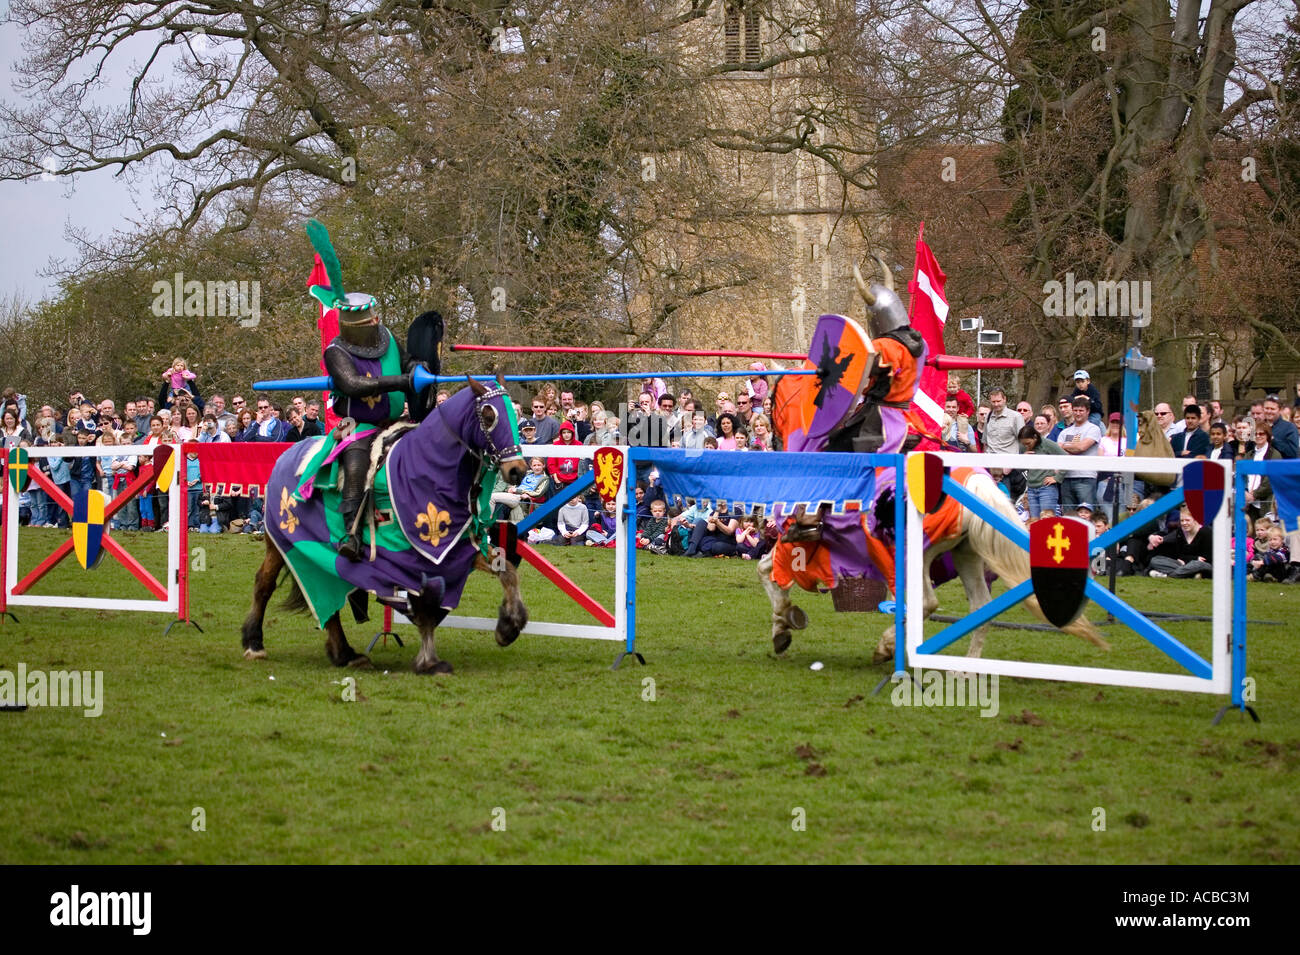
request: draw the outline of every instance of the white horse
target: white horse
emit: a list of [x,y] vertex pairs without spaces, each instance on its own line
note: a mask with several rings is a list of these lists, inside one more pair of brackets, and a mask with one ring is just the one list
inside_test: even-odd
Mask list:
[[[973,511],[949,499],[936,515],[925,516],[927,544],[923,559],[924,617],[929,618],[939,603],[928,572],[935,559],[950,551],[973,613],[991,600],[985,576],[985,565],[1011,588],[1030,578],[1030,563],[1028,553]],[[806,627],[807,615],[790,601],[789,587],[783,588],[772,578],[774,551],[770,551],[759,563],[758,571],[772,606],[772,639],[775,652],[782,653],[791,644],[791,631]],[[1021,523],[1013,505],[985,471],[958,467],[952,474],[973,496],[1017,526]],[[781,541],[785,543],[820,540],[820,524],[813,515],[798,516]],[[1110,646],[1093,624],[1082,616],[1062,629],[1108,651]],[[886,628],[872,656],[875,664],[894,658],[894,627]],[[987,625],[973,631],[967,656],[980,657]],[[958,507],[960,512],[954,531],[951,512],[944,518],[943,507]],[[1035,614],[1045,620],[1036,599],[1031,596],[1026,603]],[[940,532],[940,525],[946,525],[950,533]],[[939,533],[939,539],[932,539],[931,529]],[[893,575],[882,567],[888,581]],[[892,500],[885,505],[892,511]]]

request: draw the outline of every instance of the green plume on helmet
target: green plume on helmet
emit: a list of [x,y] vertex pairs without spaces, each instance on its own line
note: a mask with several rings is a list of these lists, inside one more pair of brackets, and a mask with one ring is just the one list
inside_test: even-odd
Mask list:
[[373,306],[374,298],[364,293],[347,293],[344,287],[341,266],[325,226],[316,219],[308,219],[305,229],[310,242],[324,264],[330,283],[330,288],[313,285],[308,292],[328,309],[337,309],[348,312],[361,312]]

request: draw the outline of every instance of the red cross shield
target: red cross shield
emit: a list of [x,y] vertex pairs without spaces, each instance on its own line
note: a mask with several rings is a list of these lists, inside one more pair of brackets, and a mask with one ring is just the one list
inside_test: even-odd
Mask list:
[[1085,603],[1085,592],[1089,574],[1089,523],[1081,519],[1070,517],[1055,517],[1038,520],[1030,525],[1030,560],[1033,591],[1047,620],[1058,628],[1065,627],[1079,616]]

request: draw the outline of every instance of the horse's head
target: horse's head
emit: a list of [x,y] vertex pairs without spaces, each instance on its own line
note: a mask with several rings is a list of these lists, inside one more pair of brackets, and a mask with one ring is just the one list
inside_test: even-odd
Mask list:
[[496,386],[489,388],[470,376],[469,383],[475,398],[475,416],[484,439],[484,447],[490,467],[499,471],[508,483],[517,484],[526,476],[527,468],[522,456],[518,426],[512,403],[505,389],[504,379],[498,371]]

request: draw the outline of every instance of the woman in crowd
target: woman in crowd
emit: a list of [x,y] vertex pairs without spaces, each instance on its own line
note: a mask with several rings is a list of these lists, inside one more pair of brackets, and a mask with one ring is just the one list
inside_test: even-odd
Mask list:
[[724,412],[718,415],[717,442],[718,450],[736,450],[735,436],[739,429],[737,417],[732,413]]
[[584,443],[585,445],[602,446],[617,445],[619,441],[618,427],[610,425],[610,420],[603,408],[592,411],[591,418],[592,431]]
[[[1026,503],[1031,521],[1060,515],[1059,497],[1061,472],[1045,469],[1026,469]],[[1069,456],[1056,442],[1047,438],[1033,425],[1025,425],[1017,434],[1022,454]],[[1040,414],[1035,420],[1043,420]]]
[[1179,528],[1157,540],[1158,535],[1151,535],[1150,543],[1151,551],[1149,577],[1194,578],[1211,578],[1212,541],[1211,528],[1197,523],[1185,506],[1181,511]]
[[735,536],[740,523],[733,517],[725,506],[720,506],[706,518],[696,522],[685,557],[734,556],[738,553]]
[[751,418],[750,425],[753,435],[751,446],[752,450],[759,451],[767,451],[778,450],[778,440],[772,432],[770,421],[765,415],[758,413]]
[[3,424],[0,428],[0,433],[5,451],[18,447],[20,442],[25,441],[32,444],[32,436],[26,427],[20,423],[17,412],[11,407],[5,407],[2,418]]
[[[1245,511],[1250,528],[1250,533],[1254,534],[1254,521],[1271,510],[1273,496],[1270,483],[1266,475],[1252,474],[1246,478]],[[1283,459],[1281,453],[1271,446],[1272,428],[1267,424],[1256,424],[1253,452],[1248,459],[1258,461]]]
[[257,427],[252,410],[245,409],[239,413],[238,417],[239,435],[233,439],[239,441],[254,441],[257,434]]
[[183,413],[179,416],[180,420],[175,429],[179,441],[186,442],[197,440],[200,431],[201,417],[197,408],[191,404],[186,404]]
[[[1121,413],[1115,412],[1109,416],[1106,434],[1100,439],[1098,457],[1123,457],[1125,453],[1126,436],[1123,431],[1123,417]],[[1109,503],[1122,492],[1123,474],[1099,470],[1098,496],[1100,500]]]

